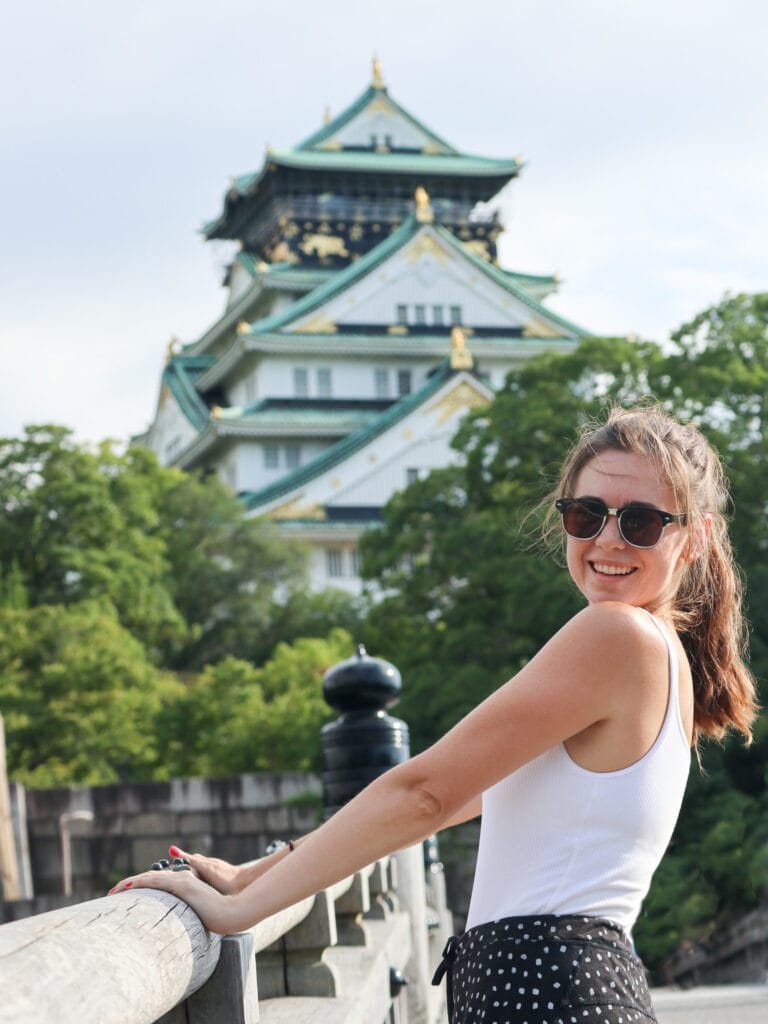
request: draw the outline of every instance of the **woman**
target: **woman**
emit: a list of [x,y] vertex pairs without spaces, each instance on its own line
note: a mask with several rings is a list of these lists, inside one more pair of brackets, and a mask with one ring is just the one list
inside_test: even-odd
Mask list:
[[585,432],[566,460],[550,517],[561,515],[569,573],[588,603],[520,671],[428,750],[386,773],[310,835],[248,868],[191,855],[196,873],[149,872],[121,883],[114,891],[139,886],[168,889],[190,904],[209,928],[222,934],[242,930],[395,850],[414,844],[441,828],[483,815],[475,881],[465,934],[449,942],[439,974],[448,971],[452,1022],[622,1022],[655,1020],[642,971],[628,936],[675,825],[688,775],[691,749],[703,735],[720,737],[732,726],[749,738],[756,707],[753,680],[742,659],[743,626],[739,588],[723,515],[727,496],[720,461],[695,426],[678,424],[655,407],[612,412],[605,424]]

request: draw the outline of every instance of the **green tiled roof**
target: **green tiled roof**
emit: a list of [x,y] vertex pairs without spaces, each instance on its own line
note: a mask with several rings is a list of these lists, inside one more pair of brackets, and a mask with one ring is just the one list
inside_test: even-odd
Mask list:
[[252,509],[272,501],[308,483],[355,453],[417,408],[440,388],[451,375],[449,363],[446,359],[427,382],[418,390],[394,403],[389,409],[378,415],[372,423],[332,445],[314,460],[298,468],[278,481],[258,491],[246,492],[241,496],[247,508]]
[[[449,155],[396,152],[298,150],[290,149],[270,150],[266,159],[268,163],[286,167],[330,171],[352,171],[376,173],[398,173],[422,175],[426,177],[434,175],[509,178],[519,173],[523,165],[522,161],[516,158],[491,158],[466,154],[453,154]],[[231,189],[242,194],[252,188],[263,176],[264,170],[245,173],[234,178]],[[221,217],[204,226],[205,232],[218,223]]]
[[321,428],[327,424],[330,429],[342,429],[355,430],[370,423],[382,414],[380,410],[361,408],[324,409],[310,406],[291,408],[271,406],[268,399],[242,410],[237,422],[243,426],[264,427],[297,426],[312,428]]
[[327,124],[304,140],[295,149],[300,150],[308,150],[315,149],[340,131],[372,102],[382,95],[386,97],[387,101],[402,118],[430,137],[436,145],[444,149],[447,153],[456,154],[455,148],[416,118],[389,95],[388,90],[370,85],[358,98]]
[[238,253],[235,258],[247,271],[251,277],[260,276],[267,285],[275,284],[281,286],[299,287],[306,290],[314,288],[323,283],[337,271],[333,269],[315,268],[300,268],[289,262],[285,262],[266,264],[252,253],[243,251]]
[[171,357],[163,372],[162,381],[169,389],[183,413],[197,431],[203,431],[209,420],[209,411],[194,385],[198,377],[215,363],[216,359],[212,356],[193,356],[177,355]]

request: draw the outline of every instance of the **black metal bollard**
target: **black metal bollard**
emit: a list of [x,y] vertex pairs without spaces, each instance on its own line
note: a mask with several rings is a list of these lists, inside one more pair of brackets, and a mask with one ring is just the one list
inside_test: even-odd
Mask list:
[[330,668],[323,676],[323,695],[328,704],[342,712],[339,718],[323,727],[320,735],[324,763],[323,780],[324,815],[326,819],[386,770],[409,758],[409,735],[406,723],[387,714],[384,709],[396,703],[401,693],[401,679],[399,671],[390,662],[368,656],[363,646],[359,644],[356,655]]

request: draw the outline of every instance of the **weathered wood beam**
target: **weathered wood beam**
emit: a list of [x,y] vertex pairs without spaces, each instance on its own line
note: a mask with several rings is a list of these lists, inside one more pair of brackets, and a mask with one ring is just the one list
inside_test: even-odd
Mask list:
[[61,1024],[62,1020],[88,1024],[151,1024],[205,983],[214,970],[219,959],[220,937],[206,931],[191,908],[168,893],[144,891],[106,897],[6,924],[0,928],[0,1024]]

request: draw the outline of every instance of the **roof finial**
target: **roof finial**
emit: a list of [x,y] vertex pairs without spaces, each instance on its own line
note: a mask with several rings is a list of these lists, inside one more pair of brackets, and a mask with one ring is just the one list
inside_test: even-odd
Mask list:
[[386,86],[384,81],[381,61],[374,55],[372,62],[372,85],[374,89],[384,90]]
[[434,213],[431,205],[429,196],[425,188],[421,185],[416,188],[414,199],[416,207],[415,214],[417,222],[422,223],[432,223],[434,220]]
[[165,363],[167,366],[172,357],[180,351],[181,345],[178,337],[174,335],[170,339],[167,346],[166,351]]
[[474,362],[473,357],[466,346],[466,336],[464,330],[458,325],[454,325],[451,330],[451,343],[450,366],[452,370],[459,370],[472,369]]
[[331,123],[332,119],[330,106],[326,104],[323,117],[323,124],[327,125]]

